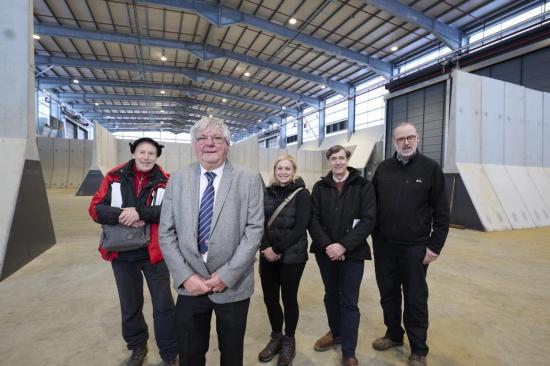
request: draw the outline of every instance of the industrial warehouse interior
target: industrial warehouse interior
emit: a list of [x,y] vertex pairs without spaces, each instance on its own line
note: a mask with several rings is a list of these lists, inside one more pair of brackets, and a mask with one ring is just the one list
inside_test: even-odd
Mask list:
[[[438,163],[444,173],[450,220],[449,234],[439,258],[427,270],[429,297],[429,365],[546,365],[550,337],[550,195],[550,1],[542,0],[113,0],[25,0],[5,3],[0,16],[1,81],[0,148],[4,156],[0,168],[6,174],[1,195],[6,206],[0,215],[0,365],[126,365],[131,354],[121,334],[121,308],[111,265],[98,254],[101,227],[87,212],[93,195],[111,170],[132,158],[128,143],[148,137],[165,145],[156,163],[171,174],[197,160],[191,127],[205,117],[224,121],[230,132],[229,162],[256,171],[268,187],[278,157],[286,153],[296,158],[299,174],[308,190],[332,169],[324,153],[335,144],[352,151],[348,163],[371,181],[379,164],[396,153],[392,131],[404,121],[414,125],[418,133],[418,152]],[[328,329],[323,297],[325,290],[315,255],[310,253],[298,291],[300,314],[295,336],[296,352],[292,366],[340,365],[343,355],[338,345],[319,353],[313,345]],[[359,364],[376,366],[407,365],[410,353],[409,342],[380,353],[371,343],[386,332],[373,260],[365,262],[358,306],[361,313],[356,354]],[[244,343],[243,365],[277,365],[277,358],[261,364],[257,355],[269,340],[271,329],[262,293],[257,254]],[[149,328],[149,350],[142,365],[164,365],[153,333],[153,314],[149,290],[144,290],[144,316]],[[220,349],[213,324],[206,365],[220,365]]]

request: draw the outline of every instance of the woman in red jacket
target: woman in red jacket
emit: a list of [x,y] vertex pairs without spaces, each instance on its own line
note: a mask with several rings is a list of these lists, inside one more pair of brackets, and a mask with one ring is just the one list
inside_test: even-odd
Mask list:
[[158,244],[158,227],[164,190],[169,176],[156,162],[164,147],[151,138],[141,138],[129,144],[133,159],[116,167],[107,174],[93,197],[89,208],[89,212],[94,221],[101,224],[121,225],[138,227],[146,225],[150,225],[150,241],[148,247],[122,252],[109,252],[100,247],[99,251],[105,260],[111,261],[120,301],[122,324],[122,335],[132,353],[127,366],[142,365],[147,352],[148,328],[142,312],[143,304],[143,276],[145,276],[152,301],[155,336],[159,351],[165,365],[177,365],[177,353],[174,310],[174,303],[170,288],[170,280],[169,273]]

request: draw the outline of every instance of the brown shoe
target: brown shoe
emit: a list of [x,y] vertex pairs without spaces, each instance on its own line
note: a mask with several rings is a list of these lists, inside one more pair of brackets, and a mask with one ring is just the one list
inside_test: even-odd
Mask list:
[[409,366],[427,366],[427,361],[426,356],[422,356],[414,354],[411,354],[409,358]]
[[342,361],[342,365],[345,366],[356,366],[358,365],[358,361],[357,358],[353,357],[343,357]]
[[382,337],[375,340],[372,345],[375,350],[382,351],[388,350],[390,348],[403,345],[403,341],[399,342],[394,341],[387,337]]
[[330,330],[323,336],[316,341],[314,345],[314,349],[319,352],[321,352],[325,351],[329,349],[334,345],[342,343],[341,342],[341,338],[339,337],[334,337]]

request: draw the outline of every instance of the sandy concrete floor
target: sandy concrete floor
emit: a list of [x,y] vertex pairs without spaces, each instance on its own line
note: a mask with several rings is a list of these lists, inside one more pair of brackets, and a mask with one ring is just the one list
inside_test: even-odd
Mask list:
[[[430,302],[429,365],[547,365],[550,340],[550,228],[497,233],[452,230],[442,256],[429,268]],[[120,320],[118,299],[110,266],[101,260],[97,252],[99,229],[87,216],[88,197],[75,197],[73,190],[49,190],[48,194],[58,243],[52,248],[0,284],[0,365],[121,365],[129,354],[120,335]],[[300,288],[301,315],[296,337],[298,350],[294,366],[339,365],[339,348],[318,354],[312,347],[315,340],[327,331],[326,319],[322,299],[322,283],[313,257],[308,263]],[[384,352],[373,351],[371,341],[384,333],[384,329],[372,262],[367,262],[360,300],[362,316],[357,353],[360,364],[377,366],[405,365],[409,352],[407,345]],[[252,299],[245,342],[245,365],[258,365],[257,354],[267,341],[270,329],[257,280],[256,292]],[[214,333],[211,338],[207,365],[219,365],[217,343]],[[158,365],[161,361],[151,335],[146,365]],[[152,333],[151,307],[149,301],[144,310]],[[266,365],[277,365],[275,360]]]

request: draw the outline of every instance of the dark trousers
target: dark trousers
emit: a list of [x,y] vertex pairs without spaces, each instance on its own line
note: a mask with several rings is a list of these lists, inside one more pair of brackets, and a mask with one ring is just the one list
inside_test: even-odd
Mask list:
[[180,295],[177,300],[176,307],[176,319],[180,366],[206,366],[206,354],[209,348],[210,326],[212,313],[214,310],[216,317],[216,329],[218,337],[218,344],[220,351],[220,366],[243,366],[243,359],[244,337],[246,329],[246,323],[250,299],[235,302],[222,304],[213,303],[207,295],[197,296],[184,296]]
[[[261,257],[259,265],[261,282],[264,298],[264,302],[266,306],[273,334],[282,333],[283,319],[285,326],[285,334],[290,337],[294,337],[299,317],[299,308],[297,296],[300,281],[305,267],[305,263],[291,264],[287,264],[276,262],[269,262]],[[284,308],[284,313],[280,303],[280,293],[282,296],[282,300]]]
[[146,343],[149,337],[148,329],[142,311],[144,301],[143,292],[143,276],[145,276],[151,297],[153,308],[154,329],[156,342],[162,359],[169,361],[177,357],[177,348],[175,326],[175,307],[170,288],[170,274],[164,261],[153,265],[148,259],[134,262],[113,261],[112,266],[119,294],[122,323],[122,335],[127,344],[128,349],[132,350]]
[[327,255],[317,253],[316,258],[324,285],[325,289],[324,302],[330,329],[333,335],[341,337],[341,343],[342,355],[345,357],[354,357],[357,343],[359,323],[360,321],[360,312],[358,307],[359,293],[364,270],[364,260],[347,259],[344,261],[331,261]]
[[403,341],[404,331],[401,326],[402,306],[402,292],[403,290],[404,306],[403,323],[405,327],[411,348],[412,353],[423,356],[427,355],[429,349],[426,343],[428,324],[428,287],[426,281],[427,265],[422,264],[426,251],[426,245],[392,245],[381,242],[375,242],[374,246],[376,279],[379,288],[385,324],[387,328],[386,337],[396,341]]

